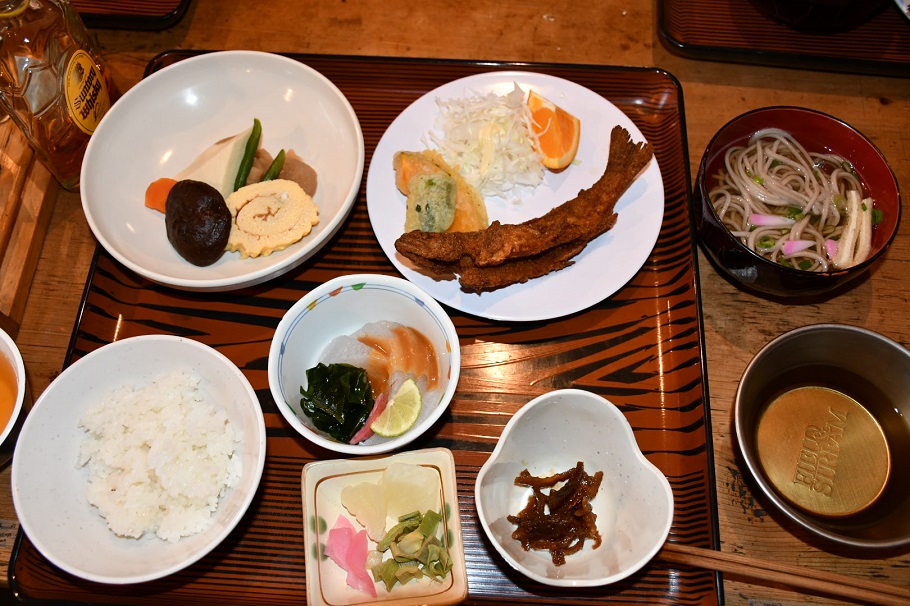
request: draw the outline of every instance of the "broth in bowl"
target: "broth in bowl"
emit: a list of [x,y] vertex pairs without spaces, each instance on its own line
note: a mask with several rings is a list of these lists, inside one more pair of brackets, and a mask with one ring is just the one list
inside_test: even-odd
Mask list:
[[[700,162],[693,199],[695,227],[706,255],[721,273],[746,290],[777,297],[808,297],[830,293],[867,272],[882,256],[897,234],[902,211],[900,191],[894,174],[880,150],[856,129],[836,117],[811,109],[789,106],[775,106],[751,110],[734,118],[720,128],[709,143]],[[862,261],[857,256],[860,229],[853,232],[850,243],[844,247],[840,235],[848,225],[851,205],[856,216],[865,218],[871,227],[864,231]],[[738,174],[738,190],[719,194],[718,174]],[[796,200],[773,203],[766,187],[775,184],[795,195]],[[784,147],[798,145],[808,167],[798,171],[796,162],[782,152]],[[746,205],[736,198],[744,189],[758,203]],[[834,263],[840,253],[850,252],[850,260]],[[763,139],[762,148],[749,148],[756,139]],[[777,136],[786,133],[787,143]],[[740,213],[729,211],[739,205]],[[828,180],[828,192],[821,181]],[[760,254],[759,248],[774,254]]]

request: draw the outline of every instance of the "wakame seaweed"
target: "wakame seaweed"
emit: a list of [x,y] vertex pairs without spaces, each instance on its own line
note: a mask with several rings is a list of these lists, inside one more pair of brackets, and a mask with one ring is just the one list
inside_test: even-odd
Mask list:
[[371,412],[374,404],[371,387],[365,369],[342,363],[328,364],[318,363],[315,367],[308,369],[306,373],[308,385],[306,389],[301,387],[301,406],[316,428],[324,432],[336,440],[347,443],[363,425]]

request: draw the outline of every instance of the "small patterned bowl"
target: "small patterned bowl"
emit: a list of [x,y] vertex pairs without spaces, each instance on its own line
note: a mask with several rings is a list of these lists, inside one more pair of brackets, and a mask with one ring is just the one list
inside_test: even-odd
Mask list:
[[[404,279],[378,274],[356,274],[335,278],[312,290],[288,310],[276,329],[269,353],[268,373],[271,392],[280,411],[290,425],[313,444],[333,451],[356,455],[370,455],[388,452],[403,447],[430,429],[445,412],[454,394],[460,372],[460,353],[458,337],[451,319],[435,300],[419,288]],[[334,440],[315,428],[300,408],[300,389],[307,385],[306,370],[316,366],[325,348],[335,337],[353,334],[365,324],[380,321],[396,322],[414,328],[425,335],[435,348],[440,367],[441,398],[435,402],[424,401],[420,417],[414,427],[399,437],[387,438],[375,435],[360,444],[348,444]]]

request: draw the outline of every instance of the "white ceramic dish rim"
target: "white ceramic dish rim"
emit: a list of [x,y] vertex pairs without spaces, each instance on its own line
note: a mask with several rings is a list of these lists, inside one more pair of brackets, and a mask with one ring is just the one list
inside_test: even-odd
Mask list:
[[[204,557],[219,545],[235,528],[247,511],[255,496],[264,470],[266,451],[266,436],[264,419],[255,391],[240,369],[223,354],[207,345],[189,338],[171,335],[142,335],[115,341],[87,354],[66,368],[55,380],[65,379],[70,375],[78,373],[97,356],[109,355],[124,347],[130,347],[141,341],[168,341],[199,350],[213,357],[242,384],[246,395],[254,405],[253,412],[257,420],[256,427],[244,427],[251,440],[256,439],[257,456],[255,462],[244,461],[244,476],[251,462],[249,483],[251,487],[237,505],[237,510],[226,522],[220,531],[209,539],[203,548],[171,566],[155,568],[153,563],[144,573],[119,576],[110,576],[88,572],[69,562],[57,557],[56,552],[45,540],[45,534],[40,532],[27,513],[19,513],[19,520],[23,530],[35,546],[52,564],[73,575],[94,582],[116,585],[140,583],[166,577],[193,564]],[[26,472],[22,467],[22,458],[14,455],[12,469],[12,495],[16,512],[24,512],[17,486]],[[47,389],[37,400],[26,418],[20,435],[29,436],[29,425],[37,420],[46,399]],[[86,500],[85,506],[88,511],[91,507]],[[182,543],[174,544],[177,549]],[[181,541],[185,541],[192,537],[186,537]]]
[[[406,445],[419,437],[445,413],[457,387],[460,374],[461,361],[458,334],[448,314],[429,294],[405,279],[381,274],[349,274],[332,279],[315,288],[303,297],[288,310],[277,327],[270,348],[268,367],[270,389],[274,400],[284,418],[303,436],[319,446],[337,452],[356,455],[373,455],[386,453]],[[451,372],[447,386],[439,405],[422,421],[402,435],[383,442],[372,444],[344,444],[325,437],[305,425],[288,405],[280,385],[283,339],[309,306],[342,287],[358,284],[368,282],[398,289],[408,294],[431,312],[451,345],[450,360]]]
[[[486,463],[481,467],[475,482],[475,502],[481,526],[490,542],[501,556],[516,570],[538,582],[551,586],[574,587],[601,586],[617,582],[635,573],[650,561],[662,547],[672,526],[674,497],[669,482],[664,474],[644,456],[639,447],[629,422],[614,404],[605,398],[585,390],[569,388],[552,391],[532,399],[513,415],[504,428],[500,438]],[[623,571],[606,577],[583,579],[562,579],[545,577],[527,569],[516,561],[501,545],[488,526],[480,491],[484,477],[496,462],[513,427],[520,423],[522,418],[541,402],[545,403],[557,396],[590,398],[600,400],[606,404],[604,410],[613,417],[627,439],[631,451],[644,469],[659,479],[669,506],[666,518],[662,520],[658,532],[661,540],[655,542],[637,563]]]
[[[314,69],[298,61],[281,55],[258,51],[237,50],[209,52],[182,60],[144,78],[120,97],[101,121],[87,148],[81,172],[81,198],[85,216],[96,238],[109,253],[128,268],[154,282],[183,290],[207,292],[228,291],[260,284],[296,267],[318,251],[338,230],[351,210],[359,192],[365,164],[365,146],[361,126],[354,110],[347,98],[331,81]],[[320,215],[320,223],[313,234],[285,251],[271,255],[254,270],[248,259],[232,259],[231,262],[244,263],[250,269],[242,273],[209,278],[172,276],[143,266],[121,252],[106,236],[91,212],[88,196],[92,196],[91,159],[103,133],[120,113],[129,112],[146,89],[154,89],[161,81],[178,77],[187,70],[197,70],[202,63],[243,62],[260,65],[267,61],[303,73],[309,78],[320,82],[334,95],[349,118],[354,129],[357,158],[355,172],[338,212],[334,216]]]
[[10,418],[0,435],[0,445],[2,445],[10,434],[16,424],[20,414],[21,414],[26,390],[26,377],[24,363],[21,353],[12,337],[5,330],[0,329],[0,341],[10,354],[8,358],[11,363],[17,382],[17,395]]

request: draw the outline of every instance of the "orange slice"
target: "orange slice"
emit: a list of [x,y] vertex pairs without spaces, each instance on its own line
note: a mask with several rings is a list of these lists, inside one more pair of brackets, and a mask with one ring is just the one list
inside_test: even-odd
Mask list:
[[532,117],[532,128],[538,139],[537,144],[538,151],[543,155],[542,162],[544,166],[552,170],[560,170],[571,164],[577,152],[580,135],[580,120],[576,117],[535,92],[531,89],[527,103]]

